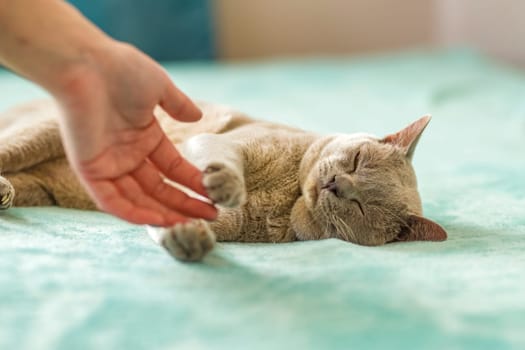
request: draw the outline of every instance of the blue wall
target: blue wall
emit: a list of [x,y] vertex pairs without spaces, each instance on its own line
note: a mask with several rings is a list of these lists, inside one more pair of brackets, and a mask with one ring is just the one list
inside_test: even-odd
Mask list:
[[215,57],[212,30],[213,25],[212,20],[210,0],[71,0],[70,2],[104,31],[113,37],[133,44],[157,60],[163,61],[196,59],[201,60],[211,59]]

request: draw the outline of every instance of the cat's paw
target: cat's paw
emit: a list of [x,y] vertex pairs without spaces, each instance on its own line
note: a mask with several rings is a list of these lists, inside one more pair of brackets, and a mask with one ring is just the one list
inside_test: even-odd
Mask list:
[[14,200],[15,192],[14,188],[8,180],[1,176],[0,177],[0,210],[9,209],[12,205]]
[[246,199],[246,191],[243,179],[240,175],[222,163],[212,163],[204,169],[203,183],[210,199],[217,204],[226,207],[237,207],[243,204]]
[[215,243],[215,235],[206,222],[202,220],[193,220],[186,223],[178,224],[172,227],[163,229],[163,234],[161,239],[161,243],[170,253],[175,258],[182,261],[199,261],[210,251],[211,251]]

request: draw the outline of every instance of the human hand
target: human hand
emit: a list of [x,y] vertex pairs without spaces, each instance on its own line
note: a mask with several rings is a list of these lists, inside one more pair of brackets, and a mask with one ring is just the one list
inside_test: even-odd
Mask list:
[[158,104],[173,118],[183,121],[197,121],[201,116],[201,112],[181,91],[176,88],[162,68],[150,58],[131,46],[112,41],[99,55],[92,55],[88,61],[76,64],[59,78],[60,88],[55,89],[54,94],[60,102],[65,112],[61,120],[61,130],[67,155],[74,170],[100,209],[133,223],[166,226],[186,221],[188,217],[214,219],[218,213],[213,205],[192,198],[162,181],[164,176],[205,196],[201,172],[182,157],[163,132],[153,114],[153,110]]

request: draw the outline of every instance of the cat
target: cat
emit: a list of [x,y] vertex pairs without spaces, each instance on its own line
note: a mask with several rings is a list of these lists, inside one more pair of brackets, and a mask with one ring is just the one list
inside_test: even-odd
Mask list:
[[[220,208],[218,217],[213,223],[195,219],[186,223],[164,228],[149,227],[150,234],[175,258],[185,261],[199,261],[213,248],[215,241],[246,242],[286,242],[335,238],[362,245],[375,246],[398,241],[428,240],[437,241],[446,240],[447,234],[440,225],[422,216],[422,206],[411,161],[418,141],[431,117],[425,116],[396,133],[380,138],[367,134],[347,134],[321,135],[284,125],[256,120],[227,107],[199,102],[204,117],[198,123],[177,123],[158,107],[154,112],[167,135],[185,157],[203,171],[203,182],[210,199]],[[95,206],[83,189],[68,165],[61,142],[57,120],[61,108],[50,101],[20,106],[5,113],[0,119],[0,209],[16,206],[58,205],[62,207],[95,210]]]

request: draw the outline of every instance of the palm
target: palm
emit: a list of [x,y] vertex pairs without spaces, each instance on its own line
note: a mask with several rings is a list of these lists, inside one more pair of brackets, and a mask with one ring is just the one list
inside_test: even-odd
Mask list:
[[163,177],[168,178],[204,195],[200,172],[184,159],[180,155],[166,137],[153,115],[153,108],[159,103],[170,115],[185,121],[197,120],[201,113],[182,93],[175,88],[161,69],[146,57],[127,48],[127,65],[109,66],[109,74],[82,74],[78,80],[73,79],[71,84],[72,98],[64,104],[67,116],[63,121],[63,130],[68,156],[75,170],[97,204],[102,209],[129,221],[142,224],[169,225],[183,221],[188,217],[215,218],[216,212],[213,206],[191,198],[165,183]]

